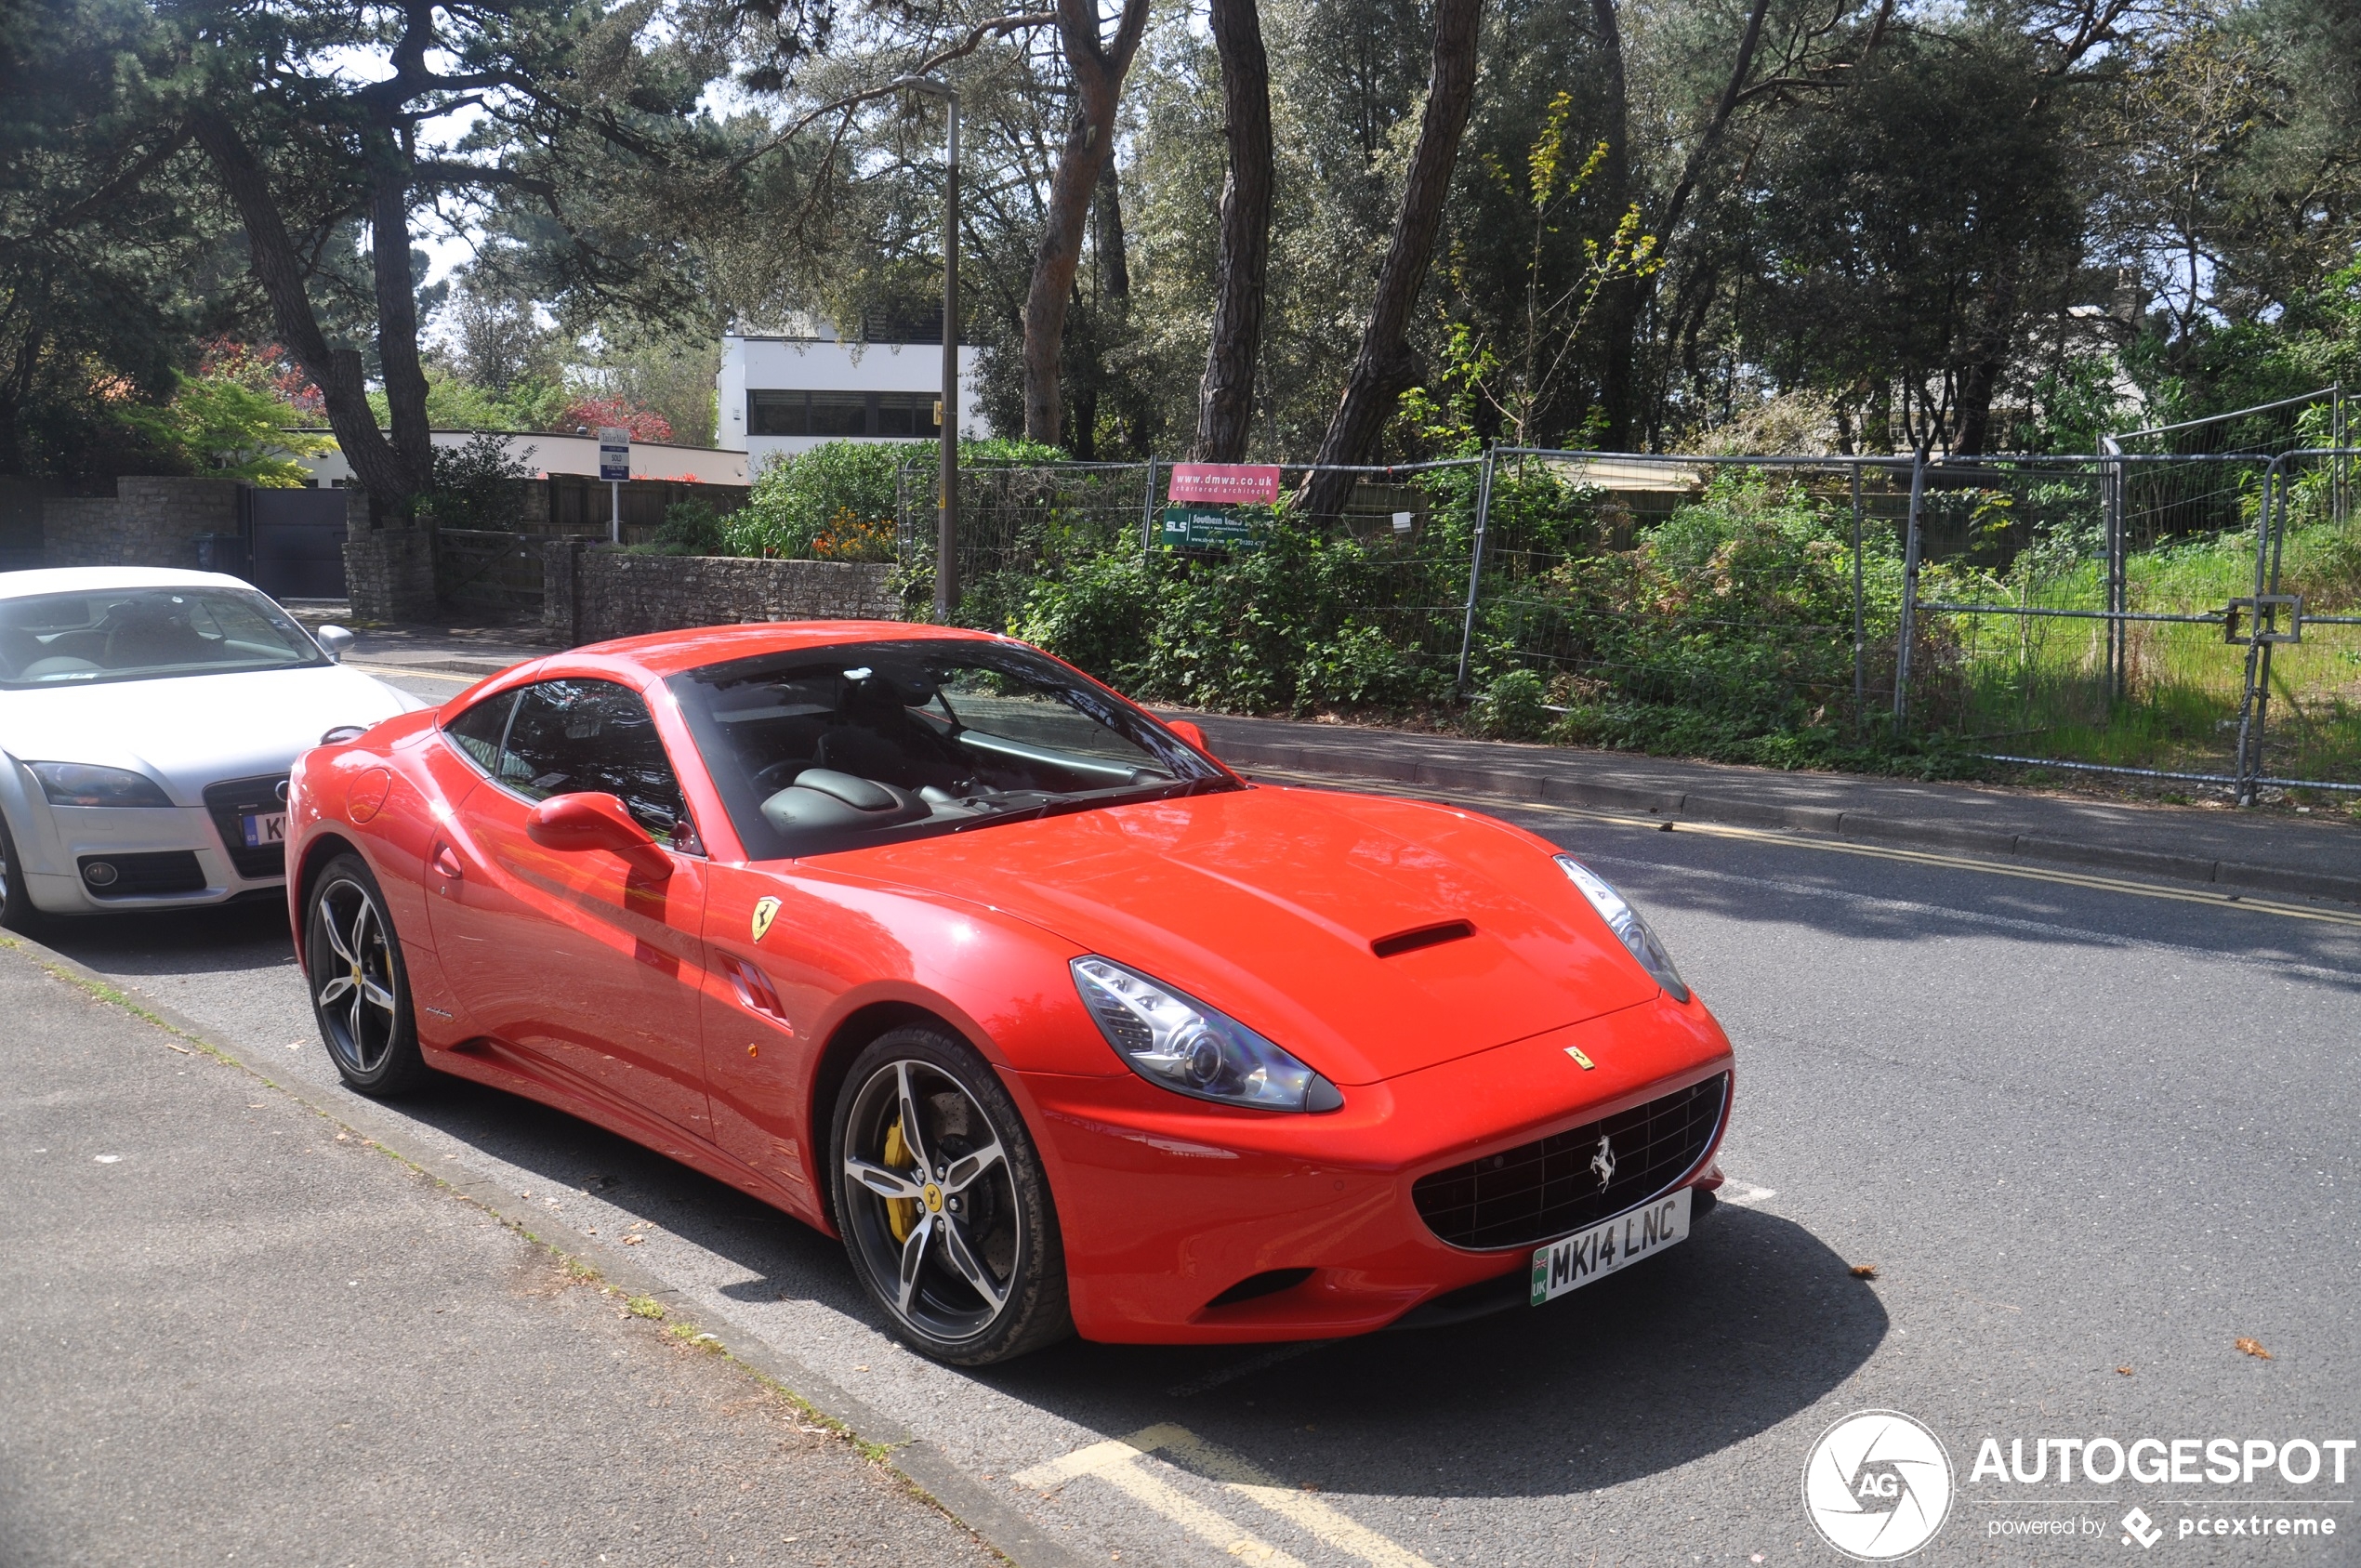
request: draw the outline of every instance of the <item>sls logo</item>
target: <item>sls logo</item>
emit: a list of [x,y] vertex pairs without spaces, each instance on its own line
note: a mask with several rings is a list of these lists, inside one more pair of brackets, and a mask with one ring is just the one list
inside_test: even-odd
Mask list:
[[1932,1539],[1945,1522],[1952,1497],[1953,1475],[1946,1451],[1929,1429],[1897,1411],[1866,1411],[1848,1416],[1827,1430],[1814,1446],[1805,1467],[1803,1485],[1806,1510],[1822,1537],[1839,1551],[1862,1561],[1881,1561],[1908,1556]]

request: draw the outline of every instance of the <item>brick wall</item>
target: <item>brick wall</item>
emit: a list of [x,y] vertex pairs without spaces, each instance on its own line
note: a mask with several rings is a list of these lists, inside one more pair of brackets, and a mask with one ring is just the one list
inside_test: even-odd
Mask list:
[[368,530],[365,494],[356,488],[344,553],[351,620],[365,625],[434,621],[437,617],[434,535],[430,530],[417,525]]
[[115,498],[49,497],[43,504],[42,529],[46,564],[54,567],[132,565],[194,569],[198,563],[196,540],[201,534],[240,533],[240,484],[234,481],[161,476],[125,476],[118,480]]
[[706,626],[811,619],[899,620],[903,613],[889,564],[641,555],[558,539],[545,546],[544,639],[565,647],[639,634]]

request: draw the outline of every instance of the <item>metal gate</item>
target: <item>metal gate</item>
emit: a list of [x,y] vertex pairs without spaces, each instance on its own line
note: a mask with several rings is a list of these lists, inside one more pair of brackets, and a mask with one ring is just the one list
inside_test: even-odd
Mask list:
[[347,538],[348,494],[342,489],[256,489],[247,492],[253,583],[275,599],[343,599],[348,593],[343,548]]

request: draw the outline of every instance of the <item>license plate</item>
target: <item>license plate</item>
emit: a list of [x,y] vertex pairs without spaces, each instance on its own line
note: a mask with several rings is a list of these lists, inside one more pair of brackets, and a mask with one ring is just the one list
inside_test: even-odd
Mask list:
[[243,816],[244,839],[245,847],[255,848],[284,844],[286,831],[286,814],[283,812],[249,813]]
[[1591,1283],[1687,1239],[1692,1209],[1692,1191],[1684,1187],[1670,1194],[1592,1226],[1586,1231],[1537,1249],[1533,1258],[1531,1302],[1535,1306]]

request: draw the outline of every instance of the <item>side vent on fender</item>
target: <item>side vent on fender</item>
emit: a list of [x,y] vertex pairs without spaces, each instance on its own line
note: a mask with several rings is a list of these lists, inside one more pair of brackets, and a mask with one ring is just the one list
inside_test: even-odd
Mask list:
[[722,958],[723,970],[731,980],[739,1000],[746,1008],[785,1027],[792,1033],[792,1025],[774,986],[760,970],[736,958],[724,955]]
[[1376,956],[1387,958],[1470,938],[1476,934],[1473,926],[1463,918],[1409,929],[1375,939],[1370,945]]

